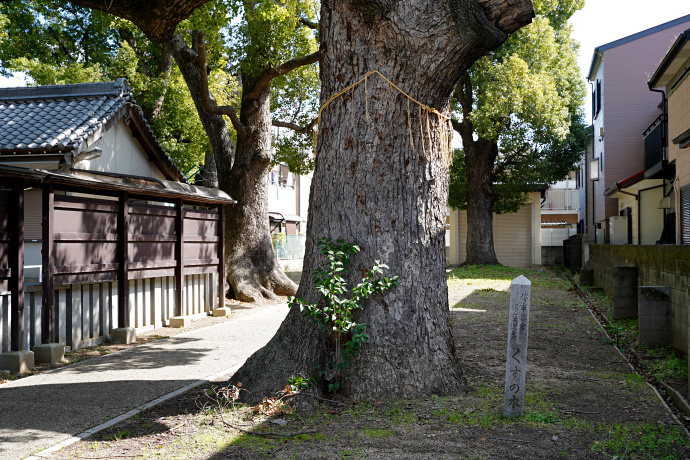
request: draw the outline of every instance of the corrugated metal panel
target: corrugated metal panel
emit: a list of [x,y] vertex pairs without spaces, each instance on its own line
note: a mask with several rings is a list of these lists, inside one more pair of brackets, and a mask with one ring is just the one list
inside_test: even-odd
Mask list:
[[[499,215],[494,217],[494,248],[499,262],[504,265],[518,267],[532,267],[532,204],[527,204],[516,213],[512,214]],[[466,259],[467,221],[466,211],[458,211],[458,259],[462,264]]]
[[503,265],[517,267],[532,267],[532,221],[531,204],[521,208],[517,213],[497,215],[494,218],[494,247],[499,262]]
[[465,262],[467,257],[466,247],[467,239],[467,231],[468,227],[467,222],[467,211],[458,211],[458,259],[459,263]]
[[680,240],[681,244],[690,244],[690,185],[686,185],[680,189]]
[[25,212],[24,221],[25,225],[24,236],[25,240],[42,240],[42,192],[39,188],[25,191]]

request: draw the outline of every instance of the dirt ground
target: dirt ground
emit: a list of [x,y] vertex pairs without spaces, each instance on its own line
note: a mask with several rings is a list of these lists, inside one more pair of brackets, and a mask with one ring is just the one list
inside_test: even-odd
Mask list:
[[[468,394],[390,401],[325,403],[312,413],[257,415],[248,408],[239,407],[222,411],[208,398],[210,388],[222,388],[225,382],[215,382],[169,401],[58,453],[55,458],[148,458],[231,459],[275,458],[324,459],[355,458],[378,459],[493,459],[516,458],[543,459],[567,458],[578,459],[690,459],[690,442],[686,432],[659,399],[654,390],[629,366],[568,281],[542,271],[469,267],[461,272],[462,278],[449,276],[449,294],[454,336],[470,390]],[[525,416],[512,421],[502,417],[510,280],[523,273],[532,283]],[[296,432],[308,432],[298,436],[291,436]]]

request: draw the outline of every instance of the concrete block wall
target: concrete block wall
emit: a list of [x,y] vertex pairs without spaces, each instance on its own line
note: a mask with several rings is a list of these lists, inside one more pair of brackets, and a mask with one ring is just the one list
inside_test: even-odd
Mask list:
[[650,246],[589,244],[584,252],[588,258],[585,262],[586,266],[594,270],[594,285],[602,287],[609,296],[614,297],[615,265],[633,265],[638,267],[638,286],[666,286],[670,287],[671,307],[670,315],[671,345],[684,352],[688,352],[688,286],[690,286],[690,246],[684,245],[658,245]]
[[[56,313],[54,326],[58,335],[58,342],[76,349],[103,343],[110,334],[110,330],[118,326],[118,283],[110,282],[57,286],[55,292]],[[129,299],[129,327],[134,327],[140,331],[153,329],[167,325],[169,318],[176,315],[174,305],[175,277],[160,277],[135,280],[130,280]],[[216,307],[218,293],[217,274],[185,275],[185,291],[186,295],[184,316],[199,316],[208,315]],[[23,350],[31,350],[36,345],[41,343],[41,330],[42,288],[40,284],[25,286],[24,341]],[[2,292],[0,296],[0,353],[10,351],[10,292]]]

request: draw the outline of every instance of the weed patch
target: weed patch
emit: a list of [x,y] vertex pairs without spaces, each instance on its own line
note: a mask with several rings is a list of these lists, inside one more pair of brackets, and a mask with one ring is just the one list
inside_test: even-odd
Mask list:
[[600,441],[595,441],[591,448],[595,452],[607,453],[621,459],[623,455],[630,459],[679,459],[684,448],[690,447],[690,441],[682,431],[676,428],[657,424],[646,423],[637,425],[619,424],[602,426],[600,435],[605,437]]

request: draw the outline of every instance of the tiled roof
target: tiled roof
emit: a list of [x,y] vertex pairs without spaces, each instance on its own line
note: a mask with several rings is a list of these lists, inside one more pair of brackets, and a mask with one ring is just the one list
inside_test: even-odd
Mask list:
[[111,118],[126,104],[131,101],[131,94],[125,80],[120,78],[117,82],[13,88],[0,88],[0,151],[34,150],[38,153],[45,151],[64,151],[76,149]]
[[7,88],[0,88],[0,154],[38,154],[73,151],[75,155],[88,146],[84,143],[92,136],[127,113],[141,120],[145,138],[149,139],[149,145],[153,148],[159,168],[177,180],[185,181],[183,174],[164,151],[153,134],[139,106],[134,103],[130,90],[125,79],[121,78],[113,82],[27,87]]

